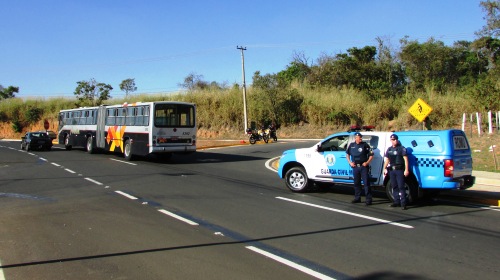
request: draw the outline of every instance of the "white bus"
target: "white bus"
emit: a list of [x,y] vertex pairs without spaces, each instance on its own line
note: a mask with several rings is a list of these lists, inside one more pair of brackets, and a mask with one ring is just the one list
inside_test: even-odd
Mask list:
[[60,111],[58,121],[58,144],[64,144],[67,151],[74,147],[83,147],[90,153],[94,153],[98,149],[122,153],[127,161],[135,155],[144,156],[150,154],[161,154],[169,156],[173,153],[188,153],[196,151],[196,136],[197,132],[196,115],[196,108],[195,104],[183,102],[163,101],[159,102],[140,102],[129,104],[101,106],[97,107],[87,107]]

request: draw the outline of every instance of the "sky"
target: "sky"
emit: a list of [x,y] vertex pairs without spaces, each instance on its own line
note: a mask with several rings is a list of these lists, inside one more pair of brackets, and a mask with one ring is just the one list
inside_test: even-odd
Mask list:
[[478,37],[474,34],[486,24],[479,0],[301,0],[206,1],[196,0],[177,1],[171,0],[15,0],[0,0],[0,85],[20,87],[16,97],[29,98],[73,97],[78,81],[94,80],[113,86],[111,97],[123,98],[125,94],[118,88],[121,81],[130,78],[134,79],[138,90],[132,94],[177,92],[183,88],[179,86],[189,74],[200,75],[203,81],[242,85],[242,56],[238,46],[247,48],[244,52],[245,77],[247,85],[251,84],[252,75],[258,70],[262,75],[277,73],[285,69],[296,53],[301,53],[313,64],[322,55],[345,53],[351,47],[377,46],[376,37],[382,38],[395,48],[399,47],[399,39],[406,37],[423,43],[432,37],[450,46],[458,40],[474,41]]

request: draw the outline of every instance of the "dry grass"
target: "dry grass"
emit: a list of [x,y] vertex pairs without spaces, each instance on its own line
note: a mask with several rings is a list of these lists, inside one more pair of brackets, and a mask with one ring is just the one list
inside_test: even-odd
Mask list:
[[[496,132],[492,134],[485,133],[478,137],[477,133],[471,135],[469,132],[468,138],[473,154],[473,162],[474,170],[497,172],[500,172],[500,133]],[[490,147],[496,144],[496,148],[494,148],[494,154]]]

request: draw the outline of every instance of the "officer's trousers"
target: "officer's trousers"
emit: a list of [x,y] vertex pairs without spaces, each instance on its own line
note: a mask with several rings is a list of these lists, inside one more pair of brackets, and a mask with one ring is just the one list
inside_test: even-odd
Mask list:
[[369,178],[369,166],[354,166],[353,169],[354,185],[355,197],[356,201],[361,199],[361,180],[363,180],[365,194],[367,203],[371,203],[372,201],[372,196],[370,183]]
[[402,206],[407,205],[406,196],[405,184],[404,182],[405,178],[404,174],[404,170],[389,170],[389,173],[391,185],[392,190],[395,204],[399,204]]

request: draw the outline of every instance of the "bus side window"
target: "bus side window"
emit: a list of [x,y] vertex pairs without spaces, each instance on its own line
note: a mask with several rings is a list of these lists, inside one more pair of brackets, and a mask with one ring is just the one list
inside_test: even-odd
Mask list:
[[78,114],[77,110],[76,112],[72,112],[71,117],[72,115],[71,122],[72,125],[76,125],[78,122],[78,117],[77,119]]
[[127,110],[125,120],[126,118],[125,124],[128,126],[135,125],[136,123],[136,116],[137,110],[136,112],[136,107],[130,107],[125,110]]
[[106,125],[115,125],[115,109],[107,109]]
[[64,113],[60,113],[58,117],[58,119],[59,129],[63,124],[64,126]]
[[135,116],[136,120],[136,125],[142,125],[144,124],[143,115],[143,108],[144,107],[140,106],[136,108]]
[[86,120],[88,112],[89,111],[81,111],[81,115],[80,124],[84,124],[82,125],[86,124]]
[[66,112],[65,115],[64,119],[63,121],[64,125],[71,124],[71,114],[70,112]]
[[145,125],[145,126],[149,125],[150,120],[149,115],[150,117],[149,109],[150,111],[150,107],[148,106],[144,106],[143,111],[143,125]]
[[92,119],[92,115],[93,111],[91,110],[86,110],[85,113],[85,124],[90,125],[91,125],[93,121]]

